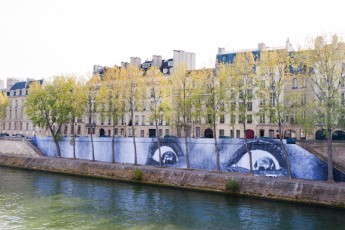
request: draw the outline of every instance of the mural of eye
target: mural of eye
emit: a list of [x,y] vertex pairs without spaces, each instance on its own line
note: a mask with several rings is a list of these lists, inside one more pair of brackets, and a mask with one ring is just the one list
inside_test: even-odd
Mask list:
[[[161,140],[160,146],[161,152],[162,164],[166,166],[170,166],[175,165],[175,166],[179,163],[181,163],[181,158],[182,158],[184,154],[179,145],[179,140],[176,138],[166,138]],[[158,144],[154,138],[149,148],[148,153],[147,163],[145,164],[152,165],[159,165],[159,151]]]
[[[251,151],[252,155],[252,165],[254,170],[278,170],[281,168],[277,159],[270,153],[266,151],[262,150],[253,150]],[[242,156],[242,157],[239,161],[231,166],[231,167],[244,168],[249,170],[250,169],[249,160],[249,154],[247,153]]]
[[[162,163],[165,165],[172,165],[176,163],[179,159],[176,152],[170,147],[168,146],[163,146],[160,148],[161,150]],[[159,163],[159,149],[157,149],[154,153],[152,157],[153,159],[154,160]]]
[[254,164],[254,170],[276,170],[275,164],[273,160],[270,158],[266,157],[262,157],[258,159]]

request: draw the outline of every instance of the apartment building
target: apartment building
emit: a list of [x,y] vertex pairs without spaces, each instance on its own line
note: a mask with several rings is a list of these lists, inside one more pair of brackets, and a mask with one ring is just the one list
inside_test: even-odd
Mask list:
[[[1,132],[9,133],[10,135],[14,135],[19,134],[30,137],[38,135],[47,135],[48,133],[44,130],[32,124],[32,122],[25,113],[24,105],[26,96],[28,95],[30,84],[36,80],[27,78],[25,81],[21,81],[18,79],[9,78],[11,79],[7,79],[7,93],[10,103],[9,107],[7,109],[7,115],[5,119],[1,123]],[[37,81],[41,84],[43,84],[43,80]]]

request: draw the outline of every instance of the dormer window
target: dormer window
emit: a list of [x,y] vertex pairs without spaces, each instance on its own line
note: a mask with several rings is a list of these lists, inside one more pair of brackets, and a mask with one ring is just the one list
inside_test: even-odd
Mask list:
[[10,96],[14,96],[14,90],[11,90],[10,92]]
[[26,89],[23,89],[22,91],[22,95],[26,95]]
[[18,88],[16,91],[16,96],[19,96],[20,94],[20,90]]

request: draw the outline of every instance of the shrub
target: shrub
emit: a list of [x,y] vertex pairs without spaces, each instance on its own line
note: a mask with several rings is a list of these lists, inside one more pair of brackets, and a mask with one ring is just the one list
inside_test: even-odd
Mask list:
[[141,181],[143,177],[143,173],[142,170],[138,169],[135,169],[133,173],[133,179],[139,181]]
[[240,183],[238,181],[234,180],[230,180],[226,182],[226,190],[227,190],[234,193],[238,193],[240,188]]

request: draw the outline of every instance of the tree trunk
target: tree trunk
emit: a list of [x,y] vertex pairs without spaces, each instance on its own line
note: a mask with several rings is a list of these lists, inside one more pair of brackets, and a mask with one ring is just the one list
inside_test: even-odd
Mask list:
[[290,179],[292,178],[291,174],[291,170],[289,156],[284,143],[283,142],[282,135],[283,137],[282,132],[282,125],[280,121],[279,123],[279,130],[280,140],[281,146],[283,149],[284,153],[286,157],[286,161],[288,174],[288,178]]
[[187,127],[188,126],[184,125],[184,135],[186,150],[186,163],[187,169],[190,169],[189,154],[188,144],[187,137]]
[[115,163],[115,122],[113,122],[113,128],[112,132],[113,130],[112,141],[112,163]]
[[92,161],[95,161],[94,147],[93,138],[93,124],[91,124],[91,128],[90,132],[91,136],[90,134],[91,139],[92,149]]
[[159,154],[159,163],[161,168],[163,164],[162,163],[162,159],[160,145],[160,139],[158,131],[158,128],[157,121],[155,121],[156,125],[156,137],[158,146]]
[[72,133],[73,137],[73,159],[76,159],[76,155],[75,142],[75,126],[74,128],[75,124],[75,119],[73,116],[72,120],[73,118],[72,122],[73,134]]
[[132,126],[132,133],[133,137],[134,151],[135,157],[134,161],[134,165],[137,165],[137,151],[136,146],[135,131],[133,124]]
[[133,108],[131,112],[132,129],[132,133],[134,148],[134,165],[137,165],[137,155],[136,142],[135,135],[134,120],[134,113]]
[[328,178],[327,182],[331,183],[334,182],[333,169],[332,151],[332,130],[329,128],[328,127],[327,134],[328,132],[327,145],[327,150],[328,168]]
[[[217,141],[216,132],[216,123],[217,122],[213,122],[214,134],[215,147],[216,151],[216,169],[219,173],[220,171],[220,158],[218,145]],[[213,120],[215,121],[215,119]]]
[[244,138],[246,150],[249,156],[250,173],[253,177],[254,175],[253,167],[252,158],[252,153],[250,149],[249,151],[248,144],[246,133],[246,123],[247,122],[243,121],[244,133]]
[[57,138],[53,137],[55,145],[56,145],[57,152],[57,156],[55,157],[61,158],[61,152],[59,144],[59,141],[55,139]]

